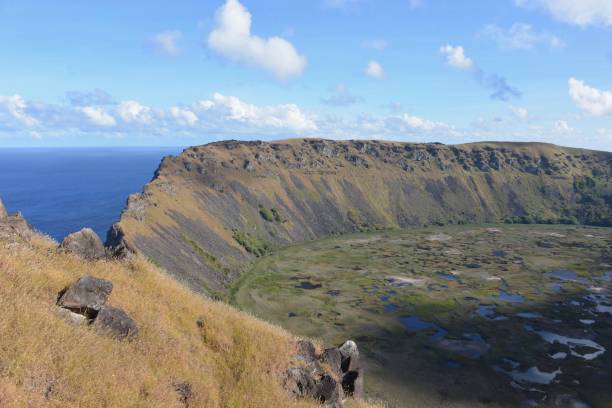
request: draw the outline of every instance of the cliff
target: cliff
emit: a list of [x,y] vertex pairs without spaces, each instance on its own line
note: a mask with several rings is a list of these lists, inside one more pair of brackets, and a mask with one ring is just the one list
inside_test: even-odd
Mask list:
[[119,222],[110,230],[107,242],[118,254],[141,253],[196,290],[222,296],[228,284],[238,277],[244,264],[275,247],[326,236],[362,230],[400,228],[416,225],[457,223],[508,222],[582,223],[611,226],[612,216],[612,153],[567,148],[537,143],[482,143],[450,146],[439,144],[414,144],[374,141],[335,141],[312,139],[298,139],[272,143],[227,141],[187,149],[177,157],[166,157],[142,193],[130,197]]

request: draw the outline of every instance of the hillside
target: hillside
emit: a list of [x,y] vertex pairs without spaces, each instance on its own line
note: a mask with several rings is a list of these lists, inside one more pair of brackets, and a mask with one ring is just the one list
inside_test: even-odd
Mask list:
[[[204,299],[184,287],[139,256],[125,261],[107,260],[85,261],[73,254],[58,250],[55,242],[31,231],[16,217],[0,214],[0,306],[3,310],[0,325],[0,406],[5,407],[229,407],[310,407],[323,406],[312,399],[293,399],[287,387],[287,369],[311,363],[295,360],[300,354],[296,338],[280,328],[260,321],[227,305]],[[113,284],[108,302],[112,307],[103,306],[94,324],[84,324],[74,308],[72,313],[56,306],[57,296],[85,274]],[[103,310],[122,310],[133,319],[138,330],[130,341],[121,341],[101,330],[98,322]],[[349,400],[345,407],[368,407],[366,403]]]
[[131,196],[119,222],[109,233],[107,244],[115,248],[117,254],[139,252],[197,291],[224,296],[227,285],[238,277],[245,263],[277,246],[349,232],[433,224],[453,224],[490,222],[611,224],[611,193],[612,153],[565,148],[547,144],[523,143],[484,143],[450,146],[438,144],[412,144],[372,141],[334,141],[310,139],[271,143],[227,141],[186,149],[180,156],[164,158],[154,177],[141,194]]

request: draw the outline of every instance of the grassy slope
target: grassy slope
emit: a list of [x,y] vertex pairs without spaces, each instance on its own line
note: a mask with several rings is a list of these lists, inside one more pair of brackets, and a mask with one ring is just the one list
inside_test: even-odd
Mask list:
[[[0,241],[0,407],[182,407],[174,388],[176,383],[189,382],[193,392],[189,407],[316,407],[314,402],[294,402],[287,397],[279,384],[280,373],[287,367],[294,352],[295,338],[282,329],[258,320],[227,305],[203,299],[189,291],[148,262],[140,258],[127,262],[101,261],[89,264],[72,255],[55,253],[55,243],[36,235],[30,244]],[[108,303],[125,309],[137,322],[141,331],[138,340],[130,343],[115,341],[88,328],[71,326],[58,317],[54,305],[58,292],[84,274],[89,274],[112,281],[115,287]],[[348,406],[365,407],[370,405],[353,401]],[[197,328],[197,319],[204,319],[204,329]]]
[[[235,280],[243,266],[253,256],[234,239],[233,230],[250,234],[254,243],[280,245],[368,228],[394,228],[425,224],[499,222],[506,217],[529,215],[554,220],[573,214],[580,198],[575,189],[575,181],[587,177],[598,178],[597,191],[611,191],[610,172],[612,154],[540,144],[518,143],[484,143],[455,146],[407,144],[388,142],[339,142],[298,139],[274,143],[222,142],[188,149],[177,157],[164,160],[155,179],[145,187],[144,194],[125,211],[119,224],[129,245],[164,267],[195,290],[223,295],[228,284]],[[264,219],[266,212],[276,209],[281,221]]]

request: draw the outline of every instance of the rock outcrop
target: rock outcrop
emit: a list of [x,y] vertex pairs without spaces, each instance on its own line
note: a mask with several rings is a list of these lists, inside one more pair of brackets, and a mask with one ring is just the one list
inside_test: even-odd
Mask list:
[[21,213],[9,215],[1,199],[0,200],[0,239],[9,241],[20,240],[29,240],[33,233],[33,229]]
[[336,348],[327,349],[322,353],[318,353],[314,344],[307,340],[300,340],[297,345],[298,351],[296,358],[296,364],[288,369],[284,374],[282,379],[285,390],[296,398],[312,398],[321,402],[327,408],[342,408],[344,400],[349,397],[363,398],[363,373],[360,366],[358,347],[353,341],[348,341]]
[[8,216],[8,214],[2,200],[0,198],[0,220],[6,219]]
[[99,236],[90,228],[83,228],[83,229],[67,236],[60,245],[60,249],[74,253],[84,259],[89,260],[94,260],[104,258],[106,254],[105,248],[103,243]]
[[450,146],[439,144],[414,144],[373,141],[336,141],[309,139],[267,143],[227,141],[186,149],[180,156],[164,158],[151,183],[145,186],[143,193],[131,197],[119,223],[110,231],[107,242],[117,255],[140,252],[197,291],[212,294],[226,292],[228,285],[239,276],[243,264],[277,246],[343,233],[431,224],[501,222],[579,222],[600,225],[612,225],[612,153],[566,148],[546,144],[514,143],[484,143]]
[[113,337],[119,340],[131,339],[137,336],[138,330],[136,323],[121,309],[107,305],[107,301],[113,289],[112,282],[90,276],[84,276],[59,294],[57,303],[60,315],[72,324],[88,324],[103,332],[107,332]]

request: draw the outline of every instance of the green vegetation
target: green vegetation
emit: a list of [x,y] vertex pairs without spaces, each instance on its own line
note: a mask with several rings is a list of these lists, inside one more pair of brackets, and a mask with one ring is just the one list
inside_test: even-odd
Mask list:
[[280,215],[279,211],[275,208],[271,208],[271,211],[275,221],[279,223],[283,222],[283,220]]
[[190,244],[193,249],[208,265],[217,270],[222,271],[227,271],[227,269],[217,258],[206,251],[196,242],[187,236],[183,235],[182,237],[184,241]]
[[270,252],[272,248],[270,243],[244,231],[233,230],[233,238],[248,252],[256,256],[260,257]]
[[[358,341],[366,356],[367,390],[372,396],[386,396],[395,401],[390,407],[516,407],[531,396],[512,387],[508,376],[495,371],[494,366],[505,366],[505,359],[517,361],[522,372],[534,366],[547,373],[561,368],[565,378],[579,378],[580,385],[563,382],[536,386],[549,396],[570,392],[589,396],[589,406],[607,406],[611,374],[608,353],[585,364],[577,357],[554,361],[548,356],[569,350],[563,345],[546,343],[526,329],[527,325],[562,335],[590,338],[609,349],[612,344],[612,315],[594,312],[595,303],[585,300],[590,287],[612,288],[604,280],[609,267],[608,260],[612,229],[569,225],[537,224],[548,221],[538,217],[515,219],[525,225],[453,225],[394,231],[360,233],[294,245],[259,258],[232,288],[231,299],[239,307],[280,325],[299,335],[320,336],[325,343],[334,343],[348,337]],[[444,329],[446,343],[431,341],[437,330],[410,331],[401,325],[402,317],[416,317]],[[452,350],[474,334],[481,335],[489,347],[479,359]],[[589,282],[564,281],[547,276],[548,271],[571,270]],[[487,319],[478,314],[481,305],[493,306],[493,315]],[[502,292],[522,300],[510,302],[499,297]],[[593,319],[597,322],[590,326],[580,323],[580,319]],[[519,317],[519,313],[531,313],[542,318]],[[448,362],[461,367],[448,369]],[[432,392],[443,388],[443,396]],[[571,306],[579,301],[580,307]]]
[[282,223],[283,221],[278,210],[275,208],[268,209],[262,206],[259,207],[259,212],[261,216],[265,221],[269,222],[273,222]]

